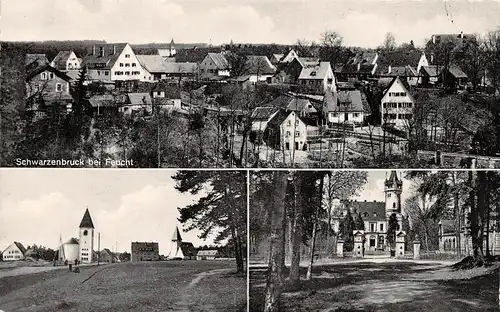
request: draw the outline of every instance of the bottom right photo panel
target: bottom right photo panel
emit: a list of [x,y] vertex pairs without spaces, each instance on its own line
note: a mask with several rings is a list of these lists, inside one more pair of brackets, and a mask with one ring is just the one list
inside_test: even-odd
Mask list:
[[251,172],[249,180],[249,311],[406,311],[440,312],[445,311],[499,311],[500,224],[500,171],[454,170],[415,171],[411,170],[336,170],[324,171],[277,170]]

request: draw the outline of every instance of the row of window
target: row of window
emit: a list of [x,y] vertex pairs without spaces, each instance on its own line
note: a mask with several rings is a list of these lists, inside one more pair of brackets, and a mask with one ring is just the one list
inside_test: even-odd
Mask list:
[[390,119],[395,120],[399,119],[400,120],[411,120],[413,116],[412,114],[384,114],[384,118],[385,120]]
[[[295,133],[295,137],[299,137],[300,135],[300,131],[296,131]],[[291,132],[289,131],[286,132],[286,137],[287,137],[291,136]]]
[[138,71],[131,71],[133,72],[127,71],[126,72],[120,71],[115,71],[115,75],[119,76],[120,75],[140,75],[140,72]]
[[395,97],[402,96],[402,97],[406,96],[406,92],[389,92],[388,95],[390,97]]
[[[105,76],[109,76],[109,71],[103,71],[103,73]],[[97,74],[100,75],[101,75],[101,71],[97,71]]]
[[[331,113],[332,115],[332,117],[338,117],[341,115],[338,113]],[[353,113],[353,117],[355,118],[359,117],[359,113]]]
[[45,72],[42,72],[41,75],[41,80],[51,80],[55,78],[55,77],[54,73],[50,72],[49,73]]
[[384,104],[383,102],[383,108],[412,108],[412,103],[410,102],[392,102],[394,103],[389,102],[385,102]]
[[[62,83],[56,83],[56,92],[63,92],[63,87]],[[33,93],[36,93],[40,91],[40,85],[38,84],[34,84],[33,87]]]
[[155,251],[155,249],[150,247],[140,247],[136,250],[141,251]]
[[[370,223],[370,230],[371,232],[375,232],[376,230],[376,223]],[[381,231],[384,231],[384,225],[382,222],[379,227],[380,232]]]
[[82,256],[88,256],[88,253],[81,253]]
[[18,250],[9,250],[8,254],[20,254],[20,251]]
[[19,255],[5,255],[4,254],[3,259],[21,259],[21,256]]
[[[289,119],[287,123],[287,127],[293,126],[292,125],[292,121],[290,120]],[[297,126],[299,125],[299,121],[297,119],[295,122],[296,127]]]
[[119,67],[131,67],[129,66],[133,67],[136,67],[136,63],[121,63],[120,62]]

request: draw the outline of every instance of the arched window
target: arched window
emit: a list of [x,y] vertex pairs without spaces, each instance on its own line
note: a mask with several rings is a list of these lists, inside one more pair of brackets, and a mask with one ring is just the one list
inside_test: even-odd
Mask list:
[[396,203],[393,203],[393,208],[396,208]]
[[83,235],[86,236],[88,235],[88,231],[86,230],[84,230]]

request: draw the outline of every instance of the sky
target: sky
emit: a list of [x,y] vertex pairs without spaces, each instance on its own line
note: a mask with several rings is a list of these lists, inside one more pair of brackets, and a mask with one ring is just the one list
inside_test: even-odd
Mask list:
[[345,45],[372,48],[381,44],[387,32],[393,32],[397,43],[414,41],[415,45],[421,45],[435,33],[474,33],[483,34],[500,26],[500,0],[287,0],[74,0],[6,0],[2,2],[0,24],[1,40],[11,41],[66,40],[96,39],[111,42],[128,42],[134,44],[156,42],[170,42],[171,38],[180,43],[211,43],[215,45],[232,41],[236,43],[269,43],[292,44],[298,39],[319,41],[321,33],[327,30],[335,30],[343,36]]
[[19,241],[26,246],[34,243],[57,249],[60,234],[64,242],[79,235],[79,224],[88,206],[95,228],[95,236],[97,241],[97,231],[101,233],[101,249],[107,248],[121,252],[126,251],[130,252],[131,241],[159,242],[160,254],[168,254],[171,238],[176,225],[180,226],[182,241],[190,241],[196,246],[213,244],[213,239],[202,240],[198,238],[199,231],[184,232],[177,219],[180,215],[177,208],[186,206],[201,196],[180,193],[174,189],[175,182],[170,177],[176,172],[172,170],[101,170],[59,169],[1,169],[0,174],[0,252],[14,241]]
[[[351,198],[360,201],[365,201],[363,200],[372,201],[385,201],[384,184],[385,180],[390,176],[391,170],[372,170],[368,172],[367,183],[363,187],[358,193],[358,196],[354,196]],[[402,170],[396,170],[398,176],[403,182],[403,188],[401,196],[402,204],[404,205],[405,200],[411,197],[414,193],[415,187],[416,185],[413,181],[405,179],[406,172]]]

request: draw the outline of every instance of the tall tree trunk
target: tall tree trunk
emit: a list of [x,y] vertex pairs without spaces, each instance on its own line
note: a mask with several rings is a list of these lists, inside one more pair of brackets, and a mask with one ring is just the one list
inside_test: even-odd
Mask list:
[[301,194],[299,192],[302,181],[298,174],[296,172],[294,182],[294,204],[293,206],[294,210],[293,212],[289,230],[290,236],[289,244],[291,259],[289,278],[290,285],[292,289],[296,289],[296,288],[300,283],[300,252],[302,233],[302,223],[303,209],[302,202],[300,199]]
[[314,214],[312,234],[311,242],[310,255],[310,259],[307,272],[306,279],[307,280],[311,280],[312,278],[312,269],[314,261],[315,247],[316,241],[317,227],[319,220],[319,213],[322,208],[322,200],[324,181],[324,177],[321,177],[319,188],[320,192],[320,199],[318,205],[315,210]]
[[279,311],[280,300],[283,287],[283,277],[282,273],[283,269],[284,247],[285,229],[284,225],[285,221],[285,205],[284,205],[286,190],[287,177],[286,172],[276,171],[273,178],[275,187],[273,204],[271,216],[270,255],[269,272],[267,280],[265,293],[264,312],[275,312]]
[[483,191],[485,195],[485,223],[486,227],[484,232],[486,233],[486,244],[485,253],[486,257],[491,257],[490,248],[490,198],[489,179],[490,181],[491,172],[487,172],[486,175],[486,187]]
[[[471,179],[473,188],[472,188],[470,201],[471,203],[471,212],[470,216],[471,228],[471,236],[473,248],[473,256],[475,265],[480,266],[483,264],[483,256],[481,247],[481,243],[483,234],[481,230],[480,210],[484,208],[484,192],[481,188],[484,182],[483,177],[484,176],[482,171],[477,171],[477,177],[478,181],[475,184],[473,179]],[[477,204],[476,206],[475,199],[477,193]]]
[[[461,223],[461,219],[462,213],[461,208],[459,205],[459,195],[458,191],[455,190],[453,196],[455,212],[456,222],[456,240],[457,244],[456,247],[457,259],[461,259],[462,256],[461,251],[461,227],[462,227]],[[457,172],[452,172],[453,184],[454,187],[457,188]]]

